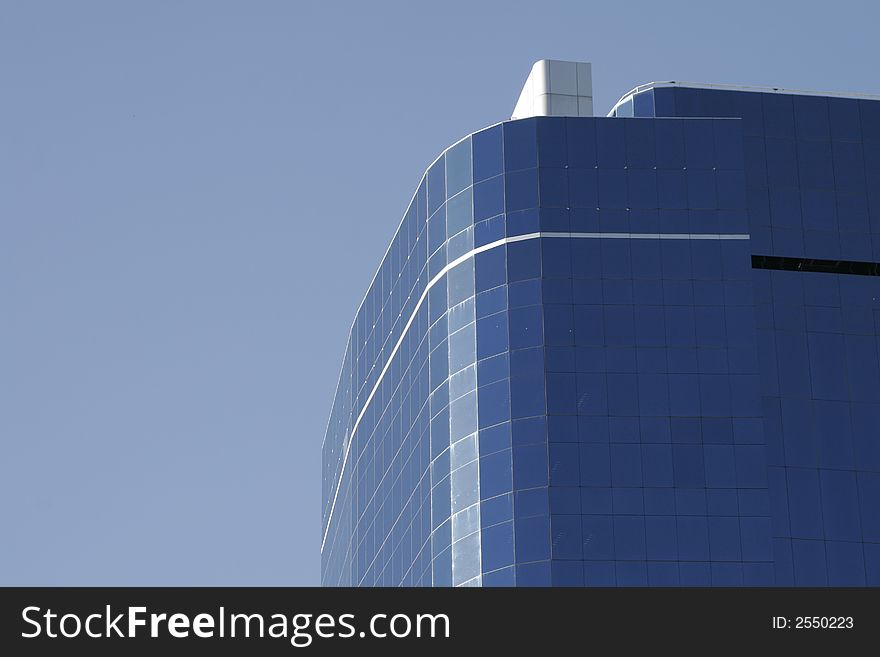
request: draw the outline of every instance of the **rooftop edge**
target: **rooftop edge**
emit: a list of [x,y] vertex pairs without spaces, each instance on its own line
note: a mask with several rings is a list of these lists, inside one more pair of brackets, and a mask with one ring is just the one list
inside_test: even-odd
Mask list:
[[638,86],[623,94],[610,110],[606,116],[611,117],[618,107],[635,95],[649,89],[675,87],[758,93],[773,93],[787,95],[812,96],[855,99],[872,100],[880,100],[880,95],[874,94],[854,92],[838,92],[806,90],[764,86],[706,83],[682,81],[653,81]]

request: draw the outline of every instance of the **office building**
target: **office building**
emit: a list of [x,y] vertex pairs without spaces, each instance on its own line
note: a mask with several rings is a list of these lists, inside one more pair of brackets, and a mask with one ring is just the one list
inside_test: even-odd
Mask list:
[[478,131],[450,146],[427,168],[355,317],[323,446],[322,582],[326,585],[405,586],[880,586],[880,112],[879,97],[671,82],[643,84],[624,96],[606,117],[594,117],[590,64],[542,60],[533,67],[511,119]]

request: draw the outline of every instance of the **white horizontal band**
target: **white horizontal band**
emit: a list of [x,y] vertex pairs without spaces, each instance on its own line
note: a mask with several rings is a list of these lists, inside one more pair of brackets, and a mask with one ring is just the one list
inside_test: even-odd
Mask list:
[[682,233],[567,232],[535,232],[527,234],[507,237],[476,248],[460,256],[449,263],[429,281],[414,308],[374,385],[355,421],[344,447],[344,455],[321,544],[321,552],[323,553],[342,480],[354,436],[375,394],[427,296],[431,288],[451,270],[476,255],[510,243],[542,238],[605,239],[645,239],[668,240],[749,240],[750,234]]

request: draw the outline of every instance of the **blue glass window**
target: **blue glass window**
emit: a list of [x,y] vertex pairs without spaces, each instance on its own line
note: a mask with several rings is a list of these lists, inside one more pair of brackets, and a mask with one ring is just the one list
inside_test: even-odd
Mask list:
[[512,211],[538,207],[538,180],[537,169],[527,169],[518,171],[509,172],[505,174],[505,203],[507,211]]
[[636,117],[654,117],[654,90],[650,88],[650,90],[633,95],[633,112]]
[[525,119],[517,121],[504,122],[504,165],[507,172],[523,169],[533,168],[537,166],[537,146],[536,119]]
[[447,196],[453,196],[472,184],[472,149],[470,136],[447,151],[446,156],[446,178]]
[[502,126],[498,125],[476,133],[472,137],[473,161],[473,181],[478,182],[496,176],[503,173],[503,143]]
[[431,216],[446,201],[445,176],[445,157],[441,156],[431,167],[428,172],[427,177],[428,212]]

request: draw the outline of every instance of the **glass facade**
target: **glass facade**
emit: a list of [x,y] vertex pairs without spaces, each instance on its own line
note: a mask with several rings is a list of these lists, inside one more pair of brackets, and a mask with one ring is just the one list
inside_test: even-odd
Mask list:
[[475,133],[446,150],[427,170],[354,320],[323,448],[322,580],[325,585],[552,586],[880,585],[880,279],[868,265],[880,259],[880,102],[660,86],[636,95],[612,118],[541,117],[505,122]]

